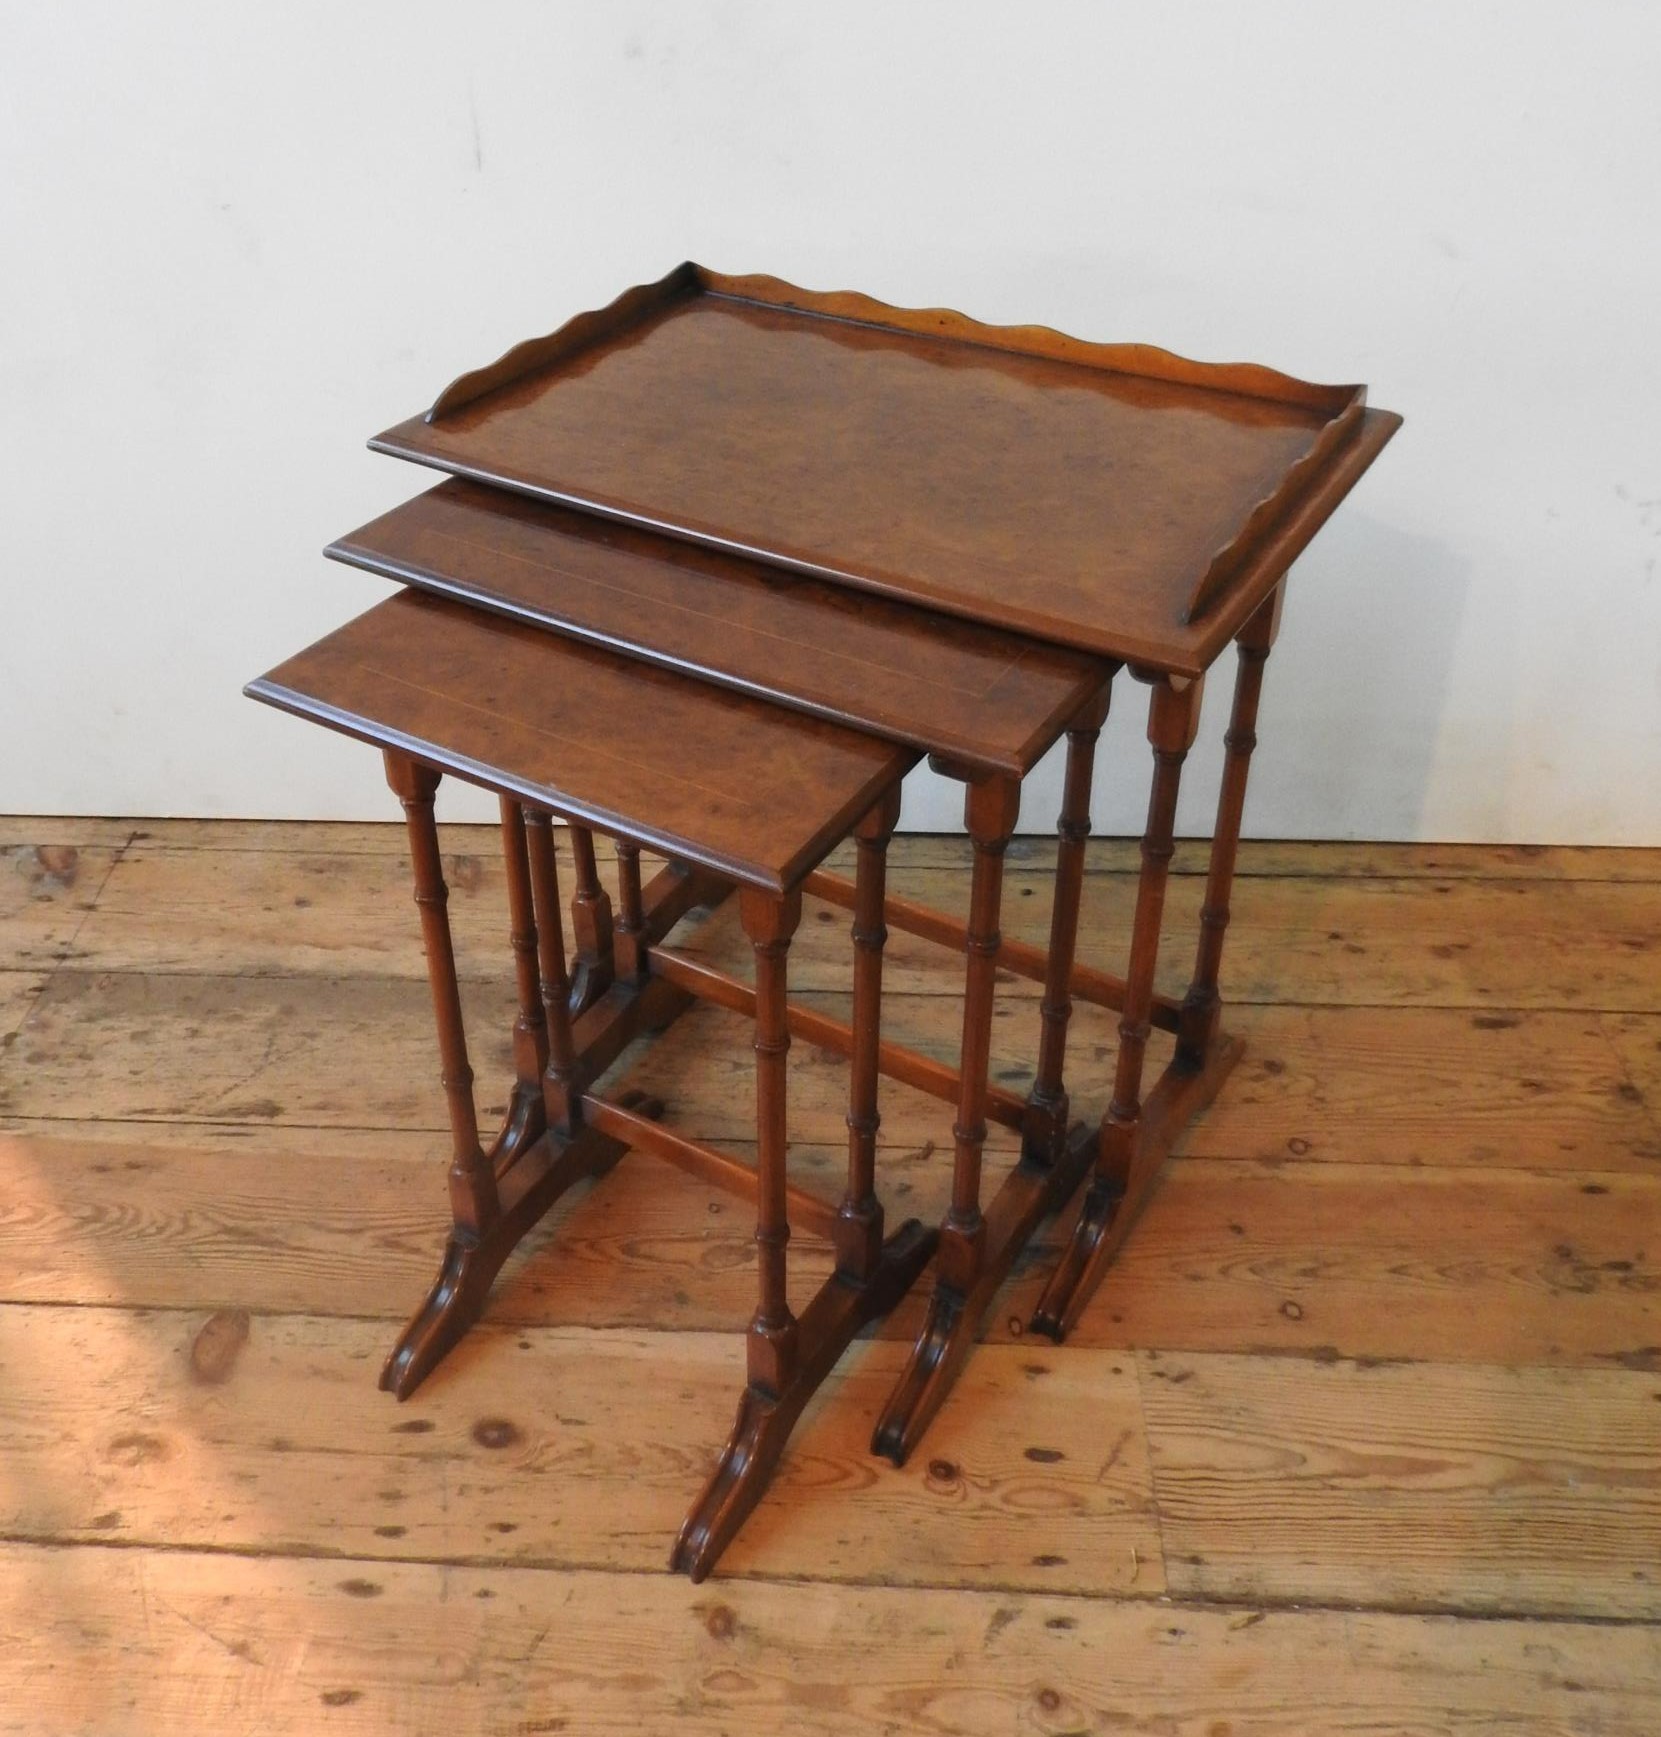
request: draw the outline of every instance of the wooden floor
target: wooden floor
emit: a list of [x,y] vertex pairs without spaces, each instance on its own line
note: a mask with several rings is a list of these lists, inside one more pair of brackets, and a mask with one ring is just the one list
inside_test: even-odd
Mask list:
[[[1017,1272],[955,1397],[905,1471],[872,1459],[864,1443],[917,1311],[857,1346],[798,1432],[775,1490],[701,1589],[663,1572],[670,1541],[731,1422],[753,1282],[747,1209],[637,1155],[558,1215],[504,1277],[486,1324],[405,1406],[375,1390],[379,1357],[434,1270],[444,1215],[442,1105],[401,833],[389,827],[10,821],[0,838],[0,1732],[56,1733],[1153,1732],[1198,1736],[1661,1732],[1661,852],[1247,845],[1224,979],[1249,1055],[1188,1141],[1119,1265],[1064,1350],[1020,1336],[1054,1242]],[[483,1106],[502,1104],[510,997],[500,875],[488,831],[445,838]],[[700,1011],[618,1072],[660,1092],[676,1122],[742,1149],[751,1135],[745,1027]],[[945,1199],[950,1111],[898,1090],[885,1098],[885,1178],[894,1205],[930,1217]],[[959,962],[899,935],[890,948],[887,1033],[952,1055]],[[842,1066],[798,1046],[791,1059],[799,1168],[833,1171],[840,1160]],[[1093,845],[1081,952],[1117,964],[1134,886],[1129,846]],[[847,918],[811,905],[791,964],[806,1001],[842,1005]],[[895,889],[961,908],[966,853],[953,841],[898,841]],[[1007,929],[1043,940],[1050,848],[1035,840],[1011,851]],[[1036,1036],[1033,986],[1000,985],[996,1069],[1020,1090]],[[1194,846],[1178,856],[1167,986],[1183,984],[1203,863]],[[1074,1095],[1099,1108],[1114,1036],[1107,1018],[1080,1014]],[[718,916],[687,945],[740,959],[735,923]],[[826,1263],[805,1237],[791,1246],[804,1287]]]

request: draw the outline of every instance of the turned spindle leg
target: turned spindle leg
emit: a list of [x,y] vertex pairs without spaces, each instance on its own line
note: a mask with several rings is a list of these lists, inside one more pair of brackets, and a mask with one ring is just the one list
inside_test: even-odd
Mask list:
[[510,923],[510,938],[514,958],[518,1007],[513,1032],[515,1083],[508,1119],[491,1154],[493,1169],[507,1167],[546,1127],[541,1079],[547,1064],[547,1030],[537,960],[538,939],[531,888],[524,813],[516,801],[503,796],[500,806]]
[[979,1203],[996,964],[1000,942],[1000,916],[1004,855],[1018,815],[1020,782],[1007,778],[987,778],[966,787],[966,824],[974,849],[969,914],[965,936],[966,972],[951,1206],[942,1224],[937,1255],[937,1280],[926,1323],[873,1435],[872,1450],[902,1464],[945,1398],[973,1342],[979,1311],[970,1302],[981,1278],[986,1248],[986,1222]]
[[[568,1189],[613,1167],[627,1147],[583,1122],[580,1090],[598,1057],[612,1058],[638,1033],[665,1022],[664,1007],[650,1008],[655,986],[586,1012],[581,1026],[574,1026],[552,833],[546,813],[503,807],[504,838],[519,1008],[515,1029],[515,1109],[491,1156],[480,1155],[432,808],[437,777],[399,755],[388,755],[388,780],[405,801],[455,1143],[450,1179],[454,1218],[438,1275],[383,1365],[379,1384],[403,1400],[418,1386],[481,1314],[497,1272],[525,1235]],[[655,892],[644,922],[663,921],[663,897]],[[540,1063],[534,1094],[526,1090],[531,1067]],[[551,1124],[557,1138],[543,1138]]]
[[620,840],[616,846],[619,893],[618,917],[614,942],[615,971],[621,981],[633,983],[643,983],[648,973],[647,954],[648,938],[645,917],[638,847]]
[[579,1122],[580,1089],[570,1011],[571,993],[565,950],[555,847],[550,818],[545,812],[527,810],[531,880],[537,916],[538,973],[546,1020],[545,1068],[540,1087],[549,1123],[569,1137]]
[[786,1251],[790,1233],[786,1202],[788,1005],[787,1000],[787,958],[790,941],[800,917],[800,894],[777,899],[745,889],[740,892],[741,916],[755,954],[756,1006],[754,1037],[758,1183],[756,1241],[758,1250],[759,1300],[746,1345],[750,1383],[776,1395],[788,1381],[795,1360],[797,1327],[787,1300]]
[[957,1115],[954,1127],[954,1169],[951,1207],[944,1222],[938,1258],[942,1282],[961,1294],[969,1289],[978,1270],[985,1228],[980,1206],[981,1161],[986,1132],[985,1109],[997,954],[1001,942],[1000,919],[1004,855],[1018,813],[1019,785],[1009,780],[989,780],[969,786],[966,802],[966,822],[974,849],[969,916],[965,941],[966,973]]
[[1070,985],[1074,965],[1086,846],[1090,831],[1090,806],[1095,747],[1108,710],[1110,690],[1105,690],[1069,727],[1063,800],[1057,828],[1059,840],[1053,890],[1049,950],[1040,1011],[1040,1039],[1036,1071],[1023,1132],[1023,1157],[1031,1163],[1053,1164],[1062,1157],[1068,1134],[1069,1099],[1064,1080],[1065,1047],[1072,1008]]
[[1154,984],[1181,769],[1196,732],[1203,684],[1197,681],[1181,688],[1162,678],[1152,686],[1148,731],[1155,763],[1126,978],[1112,1100],[1101,1124],[1096,1168],[1068,1246],[1035,1313],[1031,1328],[1059,1340],[1087,1301],[1138,1202],[1129,1199],[1141,1112],[1141,1085],[1154,991]]
[[451,934],[447,913],[448,889],[444,879],[433,805],[441,775],[404,756],[388,751],[385,756],[388,783],[404,807],[440,1051],[442,1081],[447,1100],[454,1149],[448,1182],[455,1228],[476,1235],[489,1228],[499,1212],[494,1172],[480,1144]]
[[847,1126],[849,1133],[847,1191],[838,1216],[835,1238],[838,1273],[860,1282],[870,1278],[882,1252],[884,1214],[875,1192],[875,1150],[880,1121],[878,1098],[882,960],[887,931],[884,924],[886,853],[900,813],[900,792],[898,786],[862,820],[855,832],[857,860],[852,941],[854,946],[851,1068]]
[[684,1522],[671,1556],[671,1567],[700,1582],[759,1499],[801,1406],[821,1375],[817,1369],[801,1381],[799,1325],[788,1302],[786,1251],[789,1238],[786,1161],[787,1139],[786,1061],[789,1045],[786,966],[789,944],[800,918],[800,893],[778,897],[746,886],[740,890],[741,917],[755,954],[756,996],[754,1042],[756,1095],[758,1304],[746,1337],[747,1386],[731,1437],[706,1488]]
[[572,824],[568,829],[574,861],[574,890],[571,909],[575,963],[570,1003],[573,1016],[583,1011],[603,994],[613,980],[613,926],[611,902],[599,878],[591,830]]
[[[404,1399],[475,1320],[507,1248],[494,1252],[503,1223],[496,1169],[480,1144],[447,909],[447,894],[432,806],[440,775],[400,754],[385,753],[388,783],[404,805],[441,1057],[441,1069],[452,1134],[452,1157],[448,1180],[453,1221],[440,1271],[422,1306],[398,1338],[381,1371],[380,1386]],[[511,829],[508,836],[510,895],[514,870]],[[516,936],[524,931],[516,910],[513,925]]]
[[1219,979],[1251,757],[1256,744],[1256,722],[1266,660],[1278,634],[1284,591],[1284,581],[1250,618],[1237,637],[1238,665],[1229,725],[1225,738],[1226,753],[1200,929],[1195,972],[1183,1004],[1177,1050],[1184,1063],[1200,1066],[1218,1029],[1221,1011]]

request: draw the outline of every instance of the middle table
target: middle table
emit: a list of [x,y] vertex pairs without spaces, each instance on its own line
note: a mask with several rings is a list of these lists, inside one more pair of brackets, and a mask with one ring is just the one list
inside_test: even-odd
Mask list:
[[[961,1053],[957,1069],[889,1042],[880,1047],[883,1072],[954,1104],[954,1175],[930,1309],[907,1366],[874,1432],[873,1448],[902,1464],[962,1369],[989,1303],[1039,1221],[1066,1201],[1083,1177],[1096,1148],[1093,1127],[1070,1123],[1064,1054],[1073,997],[1116,1009],[1125,1001],[1121,980],[1074,962],[1095,746],[1119,664],[889,600],[851,594],[837,586],[454,478],[337,541],[328,553],[356,566],[645,661],[810,712],[928,753],[936,769],[963,782],[974,863],[966,921],[897,898],[884,901],[883,922],[966,953]],[[1017,821],[1022,779],[1065,732],[1068,754],[1048,950],[1001,937],[1002,858]],[[989,1080],[994,977],[998,967],[1043,983],[1035,1083],[1024,1099]],[[629,977],[652,976],[742,1013],[755,1006],[751,986],[658,940],[628,962]],[[980,1162],[989,1119],[1022,1134],[1022,1156],[983,1211]],[[792,1006],[789,1024],[798,1037],[849,1054],[848,1033],[825,1016]],[[592,927],[578,1011],[616,979],[616,960],[593,944]],[[857,911],[856,884],[822,870],[807,877],[805,891]],[[573,835],[580,870],[592,854],[580,828]]]

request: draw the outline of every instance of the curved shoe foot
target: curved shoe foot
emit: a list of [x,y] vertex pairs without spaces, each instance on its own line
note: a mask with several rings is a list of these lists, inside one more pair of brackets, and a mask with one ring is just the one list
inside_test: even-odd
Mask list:
[[1040,1165],[1023,1160],[1004,1181],[986,1214],[986,1244],[975,1279],[967,1293],[938,1282],[923,1329],[874,1433],[871,1450],[902,1466],[917,1446],[967,1361],[989,1306],[1042,1218],[1055,1209],[1077,1186],[1095,1151],[1095,1135],[1081,1123],[1071,1129],[1060,1157]]
[[413,1391],[478,1318],[508,1248],[465,1243],[453,1235],[447,1243],[440,1272],[421,1308],[404,1328],[381,1370],[378,1386],[402,1400]]
[[1093,1293],[1123,1234],[1117,1232],[1126,1195],[1122,1187],[1098,1177],[1093,1179],[1085,1195],[1069,1244],[1051,1277],[1029,1323],[1029,1330],[1061,1344]]
[[1194,1118],[1210,1104],[1243,1050],[1240,1039],[1218,1032],[1199,1061],[1181,1057],[1169,1065],[1142,1106],[1133,1129],[1104,1127],[1102,1156],[1113,1162],[1093,1173],[1068,1245],[1031,1318],[1029,1330],[1060,1343],[1075,1325],[1154,1190],[1162,1166],[1173,1145]]
[[507,1117],[488,1155],[493,1168],[499,1177],[541,1138],[548,1125],[546,1111],[540,1088],[515,1085]]
[[872,1452],[886,1457],[897,1467],[903,1466],[957,1378],[973,1344],[977,1322],[964,1297],[944,1287],[937,1287],[929,1306],[928,1314],[907,1364],[874,1431],[871,1444]]
[[741,1398],[735,1425],[713,1475],[683,1524],[670,1557],[671,1568],[701,1582],[763,1494],[799,1415],[848,1345],[867,1323],[888,1313],[907,1292],[934,1254],[937,1232],[909,1219],[887,1239],[871,1276],[862,1283],[834,1275],[820,1289],[798,1320],[798,1354],[795,1368],[778,1396],[751,1384]]
[[570,987],[568,999],[569,1017],[575,1019],[601,999],[614,981],[614,972],[609,960],[605,962],[577,959],[569,967]]
[[670,1571],[687,1573],[695,1584],[702,1581],[757,1503],[770,1478],[808,1393],[804,1390],[792,1405],[750,1386],[741,1398],[736,1423],[712,1477],[681,1527],[670,1557]]
[[[498,1172],[500,1216],[479,1236],[450,1230],[440,1270],[422,1306],[404,1328],[382,1370],[378,1386],[402,1399],[415,1389],[482,1313],[495,1278],[520,1240],[575,1183],[606,1174],[627,1148],[590,1128],[580,1128],[571,1139],[540,1137],[525,1144],[512,1162]],[[642,1093],[630,1094],[635,1107],[643,1114],[661,1113],[661,1104]]]

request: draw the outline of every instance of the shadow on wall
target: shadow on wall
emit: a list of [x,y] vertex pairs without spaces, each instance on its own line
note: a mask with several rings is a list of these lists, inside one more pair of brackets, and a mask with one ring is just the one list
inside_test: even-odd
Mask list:
[[[1283,628],[1267,670],[1245,819],[1248,837],[1324,838],[1414,836],[1427,805],[1450,688],[1450,672],[1470,584],[1470,562],[1447,547],[1345,507],[1292,570]],[[1096,761],[1093,829],[1098,836],[1138,836],[1145,820],[1152,756],[1146,741],[1147,689],[1121,674]],[[1177,830],[1184,837],[1211,836],[1237,659],[1231,650],[1218,659],[1208,679],[1199,736],[1185,766]],[[904,825],[910,830],[960,830],[962,788],[918,772],[907,783]],[[1065,761],[1058,745],[1023,787],[1019,831],[1027,835],[1053,834]],[[1465,800],[1472,829],[1502,828],[1506,792],[1498,786]],[[1505,740],[1512,720],[1489,715],[1483,727],[1497,743]]]
[[[1246,836],[1288,838],[1413,837],[1426,810],[1450,689],[1450,672],[1470,584],[1470,562],[1450,548],[1344,506],[1291,571],[1283,628],[1267,669],[1245,817]],[[1145,820],[1152,761],[1146,739],[1147,689],[1124,673],[1114,683],[1113,706],[1096,758],[1093,829],[1098,836],[1138,836]],[[1211,836],[1236,666],[1232,649],[1219,658],[1208,679],[1199,736],[1185,766],[1177,826],[1182,837]],[[963,787],[919,769],[906,783],[903,825],[906,830],[956,832],[962,827]],[[1058,745],[1024,783],[1018,831],[1025,835],[1053,835],[1064,771],[1064,748]],[[1504,836],[1505,789],[1498,784],[1460,798],[1472,836]],[[1483,729],[1496,744],[1508,739],[1512,719],[1489,715]],[[1510,629],[1495,621],[1496,637]]]
[[[1281,837],[1414,837],[1426,812],[1450,705],[1452,670],[1471,583],[1470,559],[1447,545],[1343,508],[1292,572],[1283,630],[1268,668],[1246,817],[1248,834]],[[1497,783],[1461,796],[1462,822],[1473,836],[1505,836],[1505,789]],[[1209,770],[1196,779],[1195,795],[1214,783],[1232,678],[1217,666],[1203,724]],[[1490,711],[1483,719],[1484,735],[1498,745],[1509,739],[1513,719]],[[1509,665],[1506,622],[1497,619],[1491,627],[1496,663]],[[1210,816],[1184,809],[1196,832],[1210,831]],[[1494,689],[1514,708],[1515,686]]]

